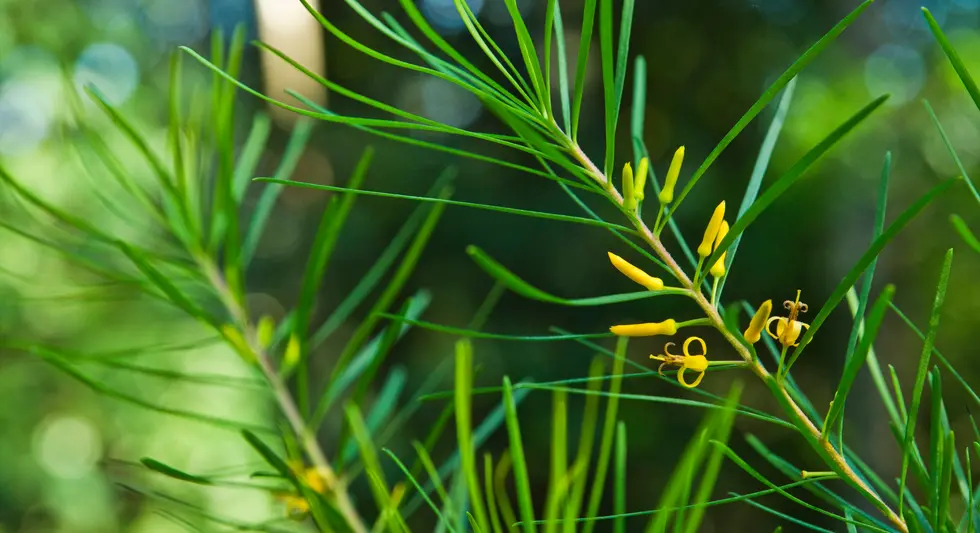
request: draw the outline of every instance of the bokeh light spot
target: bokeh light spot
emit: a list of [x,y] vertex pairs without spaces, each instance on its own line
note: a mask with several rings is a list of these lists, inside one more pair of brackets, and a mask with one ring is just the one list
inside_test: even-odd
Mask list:
[[874,96],[891,92],[890,105],[898,105],[906,103],[916,97],[922,88],[925,80],[925,66],[922,57],[916,50],[906,46],[894,44],[887,44],[882,46],[868,57],[865,63],[865,83],[869,92]]
[[32,150],[47,137],[54,118],[53,102],[46,97],[38,80],[15,80],[0,85],[0,154],[9,155],[23,154]]
[[482,108],[481,103],[474,95],[442,79],[432,77],[423,79],[421,86],[421,91],[423,110],[424,115],[441,123],[460,128],[468,126],[478,118]]
[[51,415],[39,424],[34,433],[33,446],[33,453],[38,464],[51,476],[66,479],[76,479],[84,476],[92,470],[102,454],[102,440],[95,426],[87,419],[74,415]]
[[126,101],[136,89],[139,79],[139,71],[137,63],[131,54],[121,46],[110,43],[95,43],[87,47],[81,54],[75,64],[73,79],[78,89],[83,90],[86,86],[91,85],[112,105],[118,105]]
[[[421,0],[420,10],[427,20],[441,33],[448,34],[457,33],[465,28],[464,22],[453,0]],[[484,0],[466,0],[469,7],[475,16],[479,17],[484,4]]]

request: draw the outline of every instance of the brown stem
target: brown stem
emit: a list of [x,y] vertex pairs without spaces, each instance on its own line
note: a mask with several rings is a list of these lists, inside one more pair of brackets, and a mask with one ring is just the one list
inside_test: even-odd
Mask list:
[[258,344],[247,320],[247,313],[238,303],[218,269],[212,262],[198,259],[209,280],[230,314],[242,329],[243,334],[265,378],[271,387],[280,410],[288,422],[293,432],[315,468],[332,494],[338,511],[355,533],[364,533],[368,531],[349,496],[346,485],[336,474],[313,433],[308,429],[290,392],[274,367],[268,353]]
[[[631,217],[642,238],[673,273],[682,288],[689,290],[692,297],[702,309],[715,328],[720,332],[753,372],[772,390],[777,400],[791,417],[800,431],[818,454],[829,460],[834,471],[861,493],[874,505],[903,533],[909,533],[905,520],[894,512],[871,487],[867,486],[847,462],[844,456],[827,440],[821,438],[821,431],[793,400],[784,385],[776,380],[752,355],[748,349],[729,331],[715,308],[687,276],[658,238],[639,217]],[[608,193],[610,200],[619,206],[623,206],[623,198],[613,185],[577,144],[566,138],[568,148],[576,159]]]

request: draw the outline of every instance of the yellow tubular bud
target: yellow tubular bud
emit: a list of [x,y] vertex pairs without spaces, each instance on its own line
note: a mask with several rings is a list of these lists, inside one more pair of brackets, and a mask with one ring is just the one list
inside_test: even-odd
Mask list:
[[[725,263],[727,254],[726,250],[720,257],[716,263],[711,267],[710,272],[714,277],[719,278],[724,276],[726,268]],[[729,230],[728,222],[723,220],[716,237],[714,246],[715,250],[727,234]]]
[[631,337],[640,336],[671,335],[676,334],[677,330],[676,322],[672,318],[659,323],[650,323],[612,326],[610,330],[614,335]]
[[633,265],[612,252],[608,252],[609,259],[614,267],[631,280],[652,291],[662,290],[664,286],[663,281],[659,278],[651,276],[639,268]]
[[632,168],[630,163],[626,163],[623,168],[622,175],[623,203],[624,208],[630,211],[635,211],[637,203],[634,190],[634,177]]
[[660,203],[665,205],[671,203],[673,199],[674,190],[682,164],[685,153],[685,147],[681,146],[676,151],[673,157],[666,176],[664,186],[659,196]]
[[256,326],[256,339],[261,349],[265,350],[270,344],[274,335],[276,325],[274,319],[268,315],[263,315]]
[[761,333],[765,327],[772,309],[772,300],[766,300],[759,308],[744,333],[745,339],[751,344],[757,343],[760,339]]
[[715,209],[704,233],[703,239],[697,250],[700,257],[704,258],[709,256],[713,250],[715,238],[724,219],[725,207],[725,203],[723,200]]
[[645,184],[649,168],[649,161],[647,157],[643,157],[638,164],[637,170],[634,177],[634,195],[637,201],[638,202],[643,201],[645,197]]
[[299,339],[295,335],[291,335],[283,356],[283,362],[286,367],[291,367],[298,363],[300,358],[300,353],[301,347]]

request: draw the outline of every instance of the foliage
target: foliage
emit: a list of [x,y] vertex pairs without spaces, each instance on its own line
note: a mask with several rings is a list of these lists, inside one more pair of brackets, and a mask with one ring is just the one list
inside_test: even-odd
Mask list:
[[[407,531],[423,505],[448,531],[592,531],[610,522],[615,531],[626,531],[627,522],[645,520],[649,531],[698,531],[710,506],[745,502],[787,522],[824,532],[809,516],[823,515],[851,531],[975,531],[975,497],[969,445],[957,450],[942,394],[942,375],[952,376],[980,403],[980,398],[935,347],[952,265],[952,249],[943,258],[926,331],[917,328],[895,302],[896,286],[889,284],[871,300],[875,269],[880,253],[933,201],[962,180],[980,203],[976,189],[928,103],[925,107],[963,176],[938,181],[886,224],[892,155],[884,156],[869,245],[807,324],[801,294],[785,302],[788,316],[771,316],[772,304],[723,300],[725,284],[746,231],[832,149],[880,108],[889,96],[876,97],[830,131],[782,174],[763,183],[793,95],[796,77],[871,5],[867,0],[842,19],[772,82],[674,194],[685,152],[679,150],[662,186],[649,164],[645,141],[646,61],[628,56],[635,1],[624,0],[616,29],[613,0],[586,0],[576,63],[568,66],[561,2],[548,1],[542,43],[535,43],[515,0],[506,0],[521,58],[514,63],[462,0],[454,0],[467,31],[497,72],[483,71],[438,34],[411,0],[400,4],[415,26],[410,32],[387,13],[377,16],[356,0],[345,1],[369,26],[421,61],[402,60],[349,35],[303,0],[307,9],[334,38],[373,59],[449,82],[475,95],[512,133],[487,133],[444,124],[359,94],[319,76],[268,45],[257,43],[333,91],[393,117],[367,118],[340,115],[295,94],[296,104],[263,93],[238,80],[245,40],[239,31],[226,51],[218,34],[208,59],[187,47],[173,56],[166,156],[93,89],[88,93],[144,158],[156,181],[144,184],[123,171],[111,172],[115,186],[150,217],[158,234],[148,242],[109,231],[53,203],[0,168],[0,178],[23,212],[60,230],[1,222],[3,227],[51,248],[101,279],[181,311],[233,349],[275,403],[284,423],[274,426],[250,424],[169,408],[86,375],[76,353],[26,340],[3,339],[4,347],[32,354],[103,395],[138,406],[232,430],[263,462],[243,480],[181,470],[149,456],[140,461],[150,473],[205,487],[234,483],[279,495],[294,519],[243,524],[232,517],[196,513],[218,525],[254,530]],[[535,286],[473,244],[466,252],[496,283],[480,310],[463,329],[420,320],[430,298],[424,290],[402,299],[408,279],[446,207],[450,205],[605,229],[618,246],[649,264],[641,268],[610,252],[613,266],[646,290],[568,299]],[[424,197],[365,189],[375,151],[367,147],[344,187],[292,180],[293,160],[308,140],[314,120],[340,124],[423,148],[500,165],[549,179],[583,211],[580,216],[452,200],[453,169],[447,169]],[[248,272],[274,203],[286,186],[331,192],[312,244],[296,304],[281,321],[257,315],[246,300]],[[694,406],[708,411],[675,465],[654,510],[626,509],[630,429],[620,417],[621,401]],[[411,418],[417,401],[399,407],[404,379],[392,372],[374,399],[368,393],[393,348],[410,327],[456,336],[452,392],[423,387],[413,400],[447,400],[443,415],[409,460],[389,443]],[[482,327],[503,291],[556,306],[593,307],[649,298],[686,300],[695,311],[643,324],[614,326],[609,333],[552,332],[533,336],[486,332]],[[406,199],[420,204],[372,267],[323,321],[315,320],[317,299],[357,198],[367,195]],[[725,149],[775,100],[777,107],[736,215],[727,223],[725,202],[719,203],[698,247],[683,238],[674,216]],[[576,341],[598,352],[587,378],[542,383],[504,378],[500,386],[478,387],[473,338],[523,342]],[[865,371],[870,375],[901,453],[900,479],[885,480],[844,441],[847,400]],[[845,298],[853,319],[839,384],[826,408],[810,400],[793,375],[793,366]],[[307,118],[296,127],[279,173],[251,180],[267,127],[257,118],[241,153],[235,154],[235,97],[237,89]],[[765,474],[729,442],[740,416],[780,427],[806,442],[819,469],[801,469],[750,434],[744,440],[780,477]],[[914,385],[904,391],[893,368],[887,377],[874,349],[892,310],[923,340]],[[590,156],[578,142],[592,34],[598,34],[606,147],[600,157]],[[533,491],[530,471],[542,463],[524,444],[530,426],[518,411],[527,393],[544,390],[552,393],[547,491]],[[696,388],[702,378],[721,379],[720,372],[745,374],[763,385],[779,408],[774,414],[743,403],[743,391],[756,383],[735,377],[724,398]],[[683,355],[664,349],[657,369],[627,358],[628,336],[675,336],[684,330]],[[520,153],[538,163],[532,167],[418,138],[417,131],[466,137]],[[187,54],[214,73],[208,98],[183,109],[181,62]],[[314,354],[363,303],[370,308],[335,355],[323,380],[314,370]],[[624,393],[625,366],[679,387],[677,397]],[[765,488],[713,500],[725,461],[741,469]],[[980,93],[954,48],[927,10],[926,22],[979,109]],[[569,450],[569,394],[585,396],[577,447]],[[757,501],[775,493],[810,512],[803,518],[783,513]],[[456,437],[451,458],[438,466],[432,458],[452,417]],[[180,497],[132,488],[182,514],[196,514]],[[615,175],[624,149],[616,140],[627,115],[630,155],[618,187]],[[328,455],[318,434],[332,414],[342,428]],[[506,435],[507,452],[498,458],[478,450],[497,430]],[[498,407],[477,424],[472,403],[480,395],[492,395]],[[928,439],[915,432],[928,380]],[[980,248],[962,217],[952,216],[952,224],[971,249]],[[245,218],[243,202],[250,188],[260,188],[255,211]],[[133,216],[102,195],[101,202],[125,223]],[[354,498],[354,483],[367,486],[372,502]],[[98,152],[107,168],[120,169],[110,150]],[[633,78],[631,110],[624,107],[627,79]],[[710,345],[688,328],[717,333]],[[617,335],[615,350],[592,342]],[[734,351],[735,361],[717,360],[715,353]],[[599,514],[610,498],[613,514]],[[675,376],[662,373],[669,366],[679,367]],[[103,363],[106,354],[86,355]]]

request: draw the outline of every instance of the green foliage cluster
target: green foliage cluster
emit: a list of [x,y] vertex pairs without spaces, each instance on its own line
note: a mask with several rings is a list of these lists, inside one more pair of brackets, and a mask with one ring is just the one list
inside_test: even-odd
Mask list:
[[[467,30],[497,72],[484,72],[440,37],[411,0],[399,2],[415,26],[410,32],[386,12],[377,17],[356,0],[345,2],[374,29],[421,60],[419,64],[388,55],[343,31],[304,1],[304,5],[330,34],[371,59],[445,80],[475,95],[512,133],[485,133],[446,125],[364,96],[319,76],[268,45],[257,43],[336,93],[391,115],[393,119],[341,116],[293,93],[299,104],[283,102],[238,81],[245,39],[238,31],[226,50],[218,33],[208,59],[187,48],[173,54],[166,155],[93,90],[87,92],[140,153],[156,180],[145,184],[131,177],[83,120],[77,132],[91,143],[117,188],[128,195],[129,207],[95,189],[104,208],[126,223],[134,221],[134,209],[151,218],[157,232],[152,240],[121,237],[49,201],[0,168],[0,180],[24,211],[60,230],[43,232],[0,219],[0,226],[52,249],[86,271],[192,316],[231,347],[277,405],[282,423],[272,426],[248,424],[161,405],[87,375],[77,354],[27,340],[3,339],[3,346],[34,355],[103,395],[144,408],[236,431],[263,463],[243,480],[181,470],[149,456],[140,461],[150,473],[201,486],[239,486],[278,494],[295,515],[252,524],[200,511],[173,494],[141,491],[166,506],[170,517],[193,528],[199,519],[230,528],[266,531],[406,531],[425,506],[448,531],[591,531],[610,526],[617,532],[645,519],[647,531],[699,531],[709,507],[740,502],[773,513],[786,523],[826,532],[821,526],[761,504],[757,498],[775,493],[852,531],[975,532],[978,486],[972,481],[971,456],[980,452],[980,429],[957,444],[943,403],[942,376],[952,377],[980,404],[980,397],[934,346],[954,257],[951,249],[942,262],[928,325],[920,330],[892,300],[897,287],[889,285],[871,299],[878,254],[932,201],[962,180],[980,203],[979,195],[929,104],[925,106],[963,176],[940,181],[885,224],[892,155],[885,153],[869,246],[820,307],[799,342],[746,341],[744,323],[757,312],[749,301],[724,302],[725,276],[700,276],[702,265],[733,264],[744,232],[842,139],[871,116],[888,98],[882,95],[856,111],[779,176],[764,185],[765,174],[793,96],[796,76],[872,4],[867,0],[827,32],[772,83],[686,180],[678,195],[658,206],[658,222],[649,227],[642,214],[658,196],[637,194],[632,173],[620,191],[615,185],[620,117],[628,126],[632,168],[647,168],[644,138],[645,60],[638,56],[630,67],[629,48],[634,0],[623,1],[617,29],[613,0],[586,0],[576,63],[568,65],[561,3],[548,0],[542,49],[535,44],[514,0],[505,0],[522,56],[515,65],[462,0],[455,2]],[[465,329],[421,320],[430,298],[423,290],[402,298],[406,283],[447,205],[603,228],[667,279],[665,289],[568,299],[533,286],[475,245],[466,252],[497,283]],[[745,382],[735,378],[726,396],[680,387],[676,396],[626,394],[621,385],[627,377],[673,378],[627,358],[627,338],[619,337],[614,350],[594,342],[613,334],[553,331],[546,335],[518,336],[484,331],[483,326],[503,291],[559,306],[597,306],[655,297],[689,299],[698,311],[677,325],[715,329],[740,359],[711,365],[709,372],[747,373],[767,387],[781,411],[768,413],[741,403]],[[551,180],[583,210],[579,216],[452,200],[453,171],[447,169],[425,197],[367,190],[374,150],[367,147],[345,186],[316,185],[291,179],[315,121],[339,123],[389,139],[515,169]],[[245,279],[273,207],[284,187],[303,187],[334,192],[322,214],[308,258],[296,304],[278,324],[248,307]],[[626,509],[628,428],[618,415],[625,399],[705,408],[705,417],[674,468],[654,510]],[[777,106],[732,225],[709,253],[697,257],[671,217],[725,149],[778,97]],[[420,204],[371,267],[321,323],[314,320],[316,298],[356,200],[365,195],[404,199]],[[554,382],[504,381],[499,387],[477,387],[474,338],[524,342],[575,341],[598,353],[587,377]],[[844,440],[845,403],[861,371],[869,372],[902,456],[900,479],[883,479]],[[410,327],[456,336],[453,391],[434,391],[435,378],[403,402],[404,377],[392,372],[374,397],[369,394],[394,346]],[[853,317],[843,372],[830,406],[815,405],[793,378],[792,367],[831,315],[846,299]],[[237,89],[306,117],[296,128],[275,175],[252,179],[269,133],[268,119],[256,118],[241,151],[236,154],[234,109]],[[727,444],[738,416],[780,426],[805,440],[822,463],[818,471],[806,470],[773,453],[761,439],[748,434],[747,443],[783,477],[769,478]],[[541,459],[528,456],[522,435],[530,426],[517,413],[523,398],[535,389],[552,393],[548,486],[544,495],[533,492],[528,469]],[[898,315],[923,342],[914,386],[903,388],[893,367],[883,368],[873,348],[886,314]],[[597,32],[603,93],[605,152],[594,161],[578,144],[590,43]],[[409,461],[387,446],[412,418],[421,400],[452,399]],[[412,136],[412,130],[464,136],[526,154],[539,164],[534,168]],[[332,358],[328,376],[311,373],[311,354],[339,331],[362,304],[370,309]],[[194,92],[188,110],[183,107],[181,64],[185,53],[213,72],[210,92]],[[755,492],[714,498],[722,466],[728,460],[765,487]],[[980,91],[935,20],[924,10],[926,22],[979,108]],[[576,446],[570,449],[569,394],[586,396]],[[499,396],[498,407],[477,424],[472,406],[475,395]],[[478,451],[498,430],[506,434],[509,449],[500,458]],[[338,417],[341,430],[327,451],[318,434],[331,415]],[[950,219],[969,247],[980,253],[980,243],[959,216]],[[243,218],[243,200],[249,187],[260,188],[254,212]],[[451,458],[437,466],[432,453],[444,441],[454,442]],[[929,409],[928,437],[916,438],[920,410]],[[373,501],[354,501],[351,486],[365,483]],[[622,107],[628,74],[632,75],[633,107]],[[116,359],[89,355],[87,362],[117,369]],[[658,195],[661,185],[652,171],[643,177]],[[670,233],[678,259],[661,238],[661,230]],[[603,503],[611,498],[613,514],[599,515]]]

